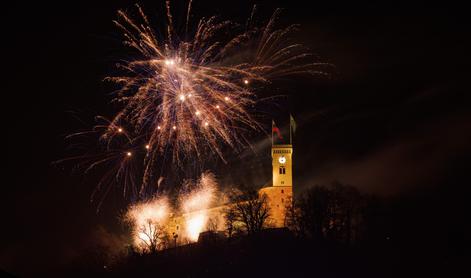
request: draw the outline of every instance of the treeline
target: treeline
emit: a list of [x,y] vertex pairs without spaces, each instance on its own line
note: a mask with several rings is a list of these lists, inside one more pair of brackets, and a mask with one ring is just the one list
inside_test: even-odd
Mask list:
[[329,187],[317,185],[307,190],[287,206],[286,225],[296,236],[317,241],[329,241],[341,243],[349,245],[363,242],[388,239],[391,227],[387,220],[389,213],[386,200],[377,197],[362,193],[354,187],[336,182]]
[[[334,242],[348,245],[389,240],[391,231],[391,216],[390,211],[391,207],[388,200],[362,193],[354,187],[335,182],[329,186],[314,186],[305,191],[286,206],[285,226],[298,238],[312,240],[318,242]],[[244,235],[252,235],[271,227],[271,214],[267,196],[251,189],[241,189],[231,196],[232,203],[225,212],[225,232],[228,237]]]

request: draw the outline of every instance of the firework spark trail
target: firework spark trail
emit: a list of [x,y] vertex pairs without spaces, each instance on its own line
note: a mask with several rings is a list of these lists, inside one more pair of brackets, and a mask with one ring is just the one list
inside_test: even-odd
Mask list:
[[191,12],[192,0],[189,0],[188,3],[187,13],[186,17],[185,28],[185,34],[189,33],[188,32],[188,29],[190,17]]
[[[199,160],[207,148],[224,160],[221,145],[236,147],[244,144],[238,135],[239,127],[259,130],[260,126],[249,111],[256,101],[255,94],[248,84],[252,82],[267,83],[273,78],[285,75],[301,73],[322,73],[316,69],[321,63],[311,63],[304,61],[309,55],[300,44],[290,44],[288,37],[296,27],[295,25],[280,29],[275,29],[276,19],[281,11],[277,9],[264,28],[259,28],[247,26],[247,30],[225,41],[218,40],[222,32],[229,30],[232,24],[230,21],[219,21],[214,17],[200,20],[192,39],[184,41],[175,41],[170,1],[166,1],[167,18],[168,22],[166,33],[166,40],[158,40],[158,34],[153,31],[146,16],[138,5],[143,24],[139,24],[122,11],[118,12],[119,18],[115,23],[123,30],[126,44],[138,50],[144,58],[126,63],[120,66],[127,71],[129,75],[107,78],[121,85],[114,100],[123,104],[123,108],[112,121],[111,126],[129,126],[135,136],[145,134],[148,139],[149,152],[144,161],[146,166],[141,193],[149,183],[155,160],[162,156],[167,146],[171,148],[172,161],[179,163],[187,157],[196,156]],[[112,139],[116,134],[116,130],[112,128],[103,136]],[[188,24],[191,5],[189,1],[186,22]],[[255,51],[248,51],[253,42],[257,45]],[[246,57],[240,56],[240,52],[247,52]]]
[[[207,154],[214,154],[224,161],[223,147],[228,146],[235,149],[247,146],[247,136],[250,132],[264,130],[255,118],[253,108],[257,102],[255,90],[282,76],[297,74],[325,74],[322,70],[324,63],[314,63],[311,56],[301,44],[291,42],[290,34],[297,28],[295,24],[277,30],[276,21],[281,12],[277,9],[263,27],[254,26],[255,6],[246,24],[245,30],[240,31],[237,24],[212,17],[200,19],[195,27],[189,25],[192,1],[188,2],[185,26],[186,33],[179,36],[175,30],[170,1],[165,2],[167,24],[162,33],[153,29],[150,21],[141,7],[137,5],[138,17],[134,19],[124,12],[118,10],[118,19],[113,22],[123,32],[124,44],[136,50],[140,55],[139,59],[121,62],[118,67],[122,74],[106,78],[119,86],[112,101],[119,105],[120,109],[104,128],[95,129],[100,132],[101,153],[114,152],[122,141],[121,166],[114,168],[116,176],[115,181],[123,184],[124,191],[144,198],[161,177],[157,171],[170,163],[174,165],[183,165],[185,161],[193,163],[203,160]],[[140,173],[126,174],[130,169],[140,169]],[[138,167],[131,168],[128,163],[137,163]],[[140,176],[137,180],[132,181],[132,176]],[[101,164],[93,163],[91,168]]]

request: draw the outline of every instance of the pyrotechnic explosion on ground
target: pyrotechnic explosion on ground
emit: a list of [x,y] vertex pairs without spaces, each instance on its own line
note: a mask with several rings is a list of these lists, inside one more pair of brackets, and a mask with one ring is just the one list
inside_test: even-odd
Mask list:
[[317,63],[301,44],[292,41],[290,35],[296,29],[296,25],[279,28],[275,25],[280,13],[277,9],[265,24],[259,27],[254,24],[256,6],[244,26],[227,20],[222,20],[215,16],[190,21],[192,1],[188,1],[188,6],[184,33],[175,31],[170,1],[166,1],[166,27],[158,31],[140,6],[135,7],[136,17],[120,10],[115,24],[123,31],[125,45],[137,50],[139,57],[117,64],[121,74],[106,79],[119,86],[112,101],[121,108],[111,120],[99,117],[105,124],[96,126],[91,132],[80,132],[69,137],[74,137],[92,133],[99,136],[99,152],[80,156],[87,172],[100,167],[109,169],[99,182],[95,193],[102,195],[99,206],[113,183],[122,186],[124,196],[134,199],[144,198],[154,195],[165,176],[165,168],[171,165],[195,164],[209,155],[224,160],[223,145],[235,150],[251,144],[246,135],[265,130],[258,121],[254,108],[259,100],[256,91],[279,77],[300,74],[322,74],[323,63]]
[[201,232],[205,231],[210,221],[220,221],[223,215],[210,215],[209,209],[216,205],[220,205],[224,204],[226,200],[224,194],[218,190],[215,175],[209,172],[202,174],[198,181],[194,182],[189,180],[185,181],[183,188],[178,197],[177,203],[172,207],[167,196],[159,196],[147,201],[130,206],[123,220],[129,224],[133,237],[133,246],[142,251],[149,251],[160,250],[167,247],[173,236],[170,231],[170,227],[177,224],[170,222],[180,218],[183,226],[178,228],[180,238],[179,242],[195,242]]
[[132,228],[133,242],[134,246],[142,250],[147,250],[145,249],[153,250],[157,249],[163,240],[161,237],[162,232],[169,219],[171,211],[170,205],[166,197],[161,197],[159,198],[155,198],[148,201],[136,204],[129,207],[124,219]]

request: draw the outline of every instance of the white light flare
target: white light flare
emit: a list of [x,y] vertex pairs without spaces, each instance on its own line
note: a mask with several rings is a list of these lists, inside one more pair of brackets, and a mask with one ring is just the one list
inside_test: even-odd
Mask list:
[[216,188],[216,183],[214,175],[205,173],[200,177],[197,188],[182,196],[180,200],[181,206],[181,211],[183,212],[185,220],[185,236],[191,241],[197,241],[200,233],[205,231],[209,216],[209,212],[208,210],[213,204],[215,200]]
[[187,217],[186,222],[186,235],[188,239],[194,242],[198,240],[199,235],[203,230],[205,227],[207,220],[207,216],[205,212],[199,212],[199,213]]

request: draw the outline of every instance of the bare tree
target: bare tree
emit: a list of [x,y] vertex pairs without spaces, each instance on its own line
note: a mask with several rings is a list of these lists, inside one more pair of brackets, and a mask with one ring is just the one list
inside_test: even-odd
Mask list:
[[300,213],[299,216],[299,222],[300,228],[304,236],[311,237],[315,239],[322,239],[326,230],[329,228],[331,217],[330,192],[327,188],[320,186],[315,186],[305,193],[303,197],[298,203]]
[[264,194],[260,195],[255,191],[245,191],[232,196],[233,203],[225,215],[226,226],[229,222],[230,226],[228,228],[233,232],[235,226],[239,225],[244,229],[247,234],[253,234],[259,232],[268,225],[268,221],[270,216],[270,211],[268,203],[268,197]]
[[295,203],[293,207],[287,209],[287,226],[296,232],[299,231],[298,235],[309,237],[318,240],[327,239],[350,244],[357,240],[360,235],[363,216],[364,198],[362,194],[354,187],[334,182],[330,188],[322,186],[315,186],[306,191],[303,197]]
[[288,202],[286,206],[285,207],[286,214],[285,215],[285,226],[291,230],[294,234],[298,236],[302,235],[304,229],[302,225],[301,216],[301,211],[298,202],[295,200],[291,201],[293,202]]
[[332,217],[331,236],[336,240],[341,241],[347,244],[350,244],[358,238],[360,224],[362,217],[362,208],[364,205],[364,198],[358,190],[351,186],[341,184],[337,182],[332,185],[331,194]]
[[156,222],[149,219],[145,224],[141,226],[138,232],[139,237],[141,240],[145,252],[154,253],[158,251],[166,248],[169,241],[168,236],[164,228]]
[[230,207],[224,211],[224,219],[226,232],[228,237],[230,238],[238,231],[237,224],[237,214],[234,208],[232,207]]

